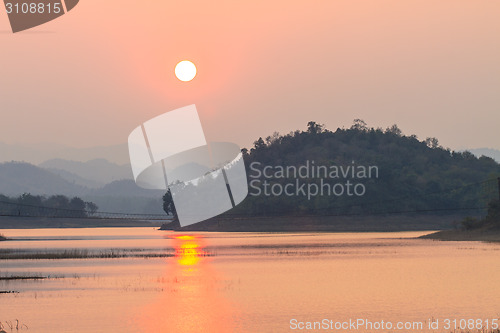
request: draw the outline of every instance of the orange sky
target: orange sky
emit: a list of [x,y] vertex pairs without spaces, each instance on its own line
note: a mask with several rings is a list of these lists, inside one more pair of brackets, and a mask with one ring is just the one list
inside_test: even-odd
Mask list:
[[[146,120],[167,111],[193,103],[197,105],[209,141],[231,141],[247,147],[258,137],[303,128],[310,119],[325,124],[331,129],[351,125],[353,118],[362,118],[371,126],[386,127],[396,122],[406,134],[415,134],[422,139],[429,136],[439,137],[441,143],[454,149],[484,147],[500,148],[500,37],[500,1],[417,0],[237,1],[171,1],[157,2],[81,0],[79,5],[65,16],[30,31],[11,34],[6,13],[0,13],[0,113],[0,142],[15,143],[51,142],[79,147],[125,143],[131,130]],[[182,83],[174,77],[174,65],[185,58],[194,61],[198,68],[198,75],[192,82]]]

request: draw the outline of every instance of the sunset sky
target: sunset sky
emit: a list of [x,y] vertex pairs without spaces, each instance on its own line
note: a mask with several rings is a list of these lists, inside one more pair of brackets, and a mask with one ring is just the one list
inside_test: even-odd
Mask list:
[[[15,144],[52,143],[81,147],[126,143],[129,133],[146,120],[173,109],[196,103],[208,141],[232,141],[248,148],[259,136],[305,128],[307,122],[313,120],[325,124],[327,128],[350,127],[354,118],[364,119],[370,126],[385,128],[395,123],[408,135],[415,134],[421,139],[431,136],[437,137],[442,145],[455,149],[488,147],[500,149],[500,1],[413,0],[239,1],[182,1],[82,0],[71,12],[51,22],[28,31],[12,34],[6,13],[0,12],[0,142]],[[198,67],[198,74],[192,82],[181,82],[174,76],[174,67],[180,60],[191,60]]]

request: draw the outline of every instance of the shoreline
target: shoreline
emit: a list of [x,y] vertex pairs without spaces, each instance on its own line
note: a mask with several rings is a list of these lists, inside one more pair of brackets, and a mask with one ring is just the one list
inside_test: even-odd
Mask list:
[[473,230],[469,231],[461,230],[443,230],[419,237],[421,239],[428,239],[440,241],[470,241],[493,242],[500,242],[500,229],[484,229],[482,230]]
[[34,229],[57,228],[97,228],[120,227],[160,227],[163,221],[132,220],[128,219],[110,219],[88,218],[50,218],[28,217],[10,217],[0,216],[0,234],[2,229]]
[[451,228],[454,222],[461,218],[457,216],[413,215],[396,216],[288,216],[266,217],[244,217],[234,218],[221,216],[198,223],[183,227],[168,224],[162,225],[162,230],[171,230],[185,232],[293,232],[387,232],[410,231],[436,231]]
[[0,217],[0,234],[2,229],[32,229],[55,228],[96,228],[119,227],[141,227],[164,228],[161,230],[173,230],[183,232],[308,232],[387,232],[410,231],[436,231],[450,229],[455,221],[459,220],[461,216],[413,215],[394,215],[390,216],[290,216],[268,217],[240,217],[236,218],[221,216],[181,228],[169,224],[162,224],[166,221],[129,220],[125,219],[106,219],[86,218],[82,219],[60,218],[18,217]]
[[[500,228],[485,228],[467,231],[454,229],[450,229],[450,224],[457,217],[415,216],[361,217],[319,217],[286,217],[266,218],[262,219],[249,217],[243,218],[214,218],[206,221],[181,228],[171,228],[159,229],[162,225],[162,221],[149,221],[118,219],[114,220],[94,219],[88,218],[84,219],[44,218],[22,218],[0,217],[0,235],[2,229],[35,229],[58,228],[129,228],[150,227],[165,231],[190,232],[266,232],[274,233],[293,232],[339,233],[346,232],[403,232],[420,231],[429,233],[417,238],[441,241],[467,241],[500,242]],[[7,234],[4,239],[0,236],[0,241],[9,241]]]

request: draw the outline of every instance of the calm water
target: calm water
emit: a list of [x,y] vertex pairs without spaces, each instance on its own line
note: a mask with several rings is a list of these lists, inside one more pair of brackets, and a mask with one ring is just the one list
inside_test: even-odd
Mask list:
[[306,233],[296,234],[240,233],[193,233],[183,234],[144,228],[104,228],[100,229],[66,229],[2,230],[12,241],[0,242],[0,253],[13,252],[20,255],[40,252],[55,254],[68,250],[89,255],[114,253],[124,258],[37,260],[0,260],[0,276],[21,275],[51,276],[46,280],[0,281],[0,290],[20,292],[13,294],[0,294],[0,321],[4,327],[18,318],[23,332],[166,332],[320,332],[336,330],[293,330],[290,321],[311,322],[324,320],[343,321],[362,319],[378,322],[416,321],[428,325],[430,319],[439,320],[440,330],[445,332],[443,319],[492,319],[500,317],[500,245],[474,242],[440,242],[416,239],[423,232],[387,233]]

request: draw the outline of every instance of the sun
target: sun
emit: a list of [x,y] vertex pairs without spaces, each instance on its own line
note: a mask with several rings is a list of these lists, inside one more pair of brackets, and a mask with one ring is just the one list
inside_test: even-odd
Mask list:
[[197,72],[196,66],[191,61],[185,60],[178,63],[175,68],[175,74],[178,79],[182,81],[186,82],[190,81],[196,76]]

